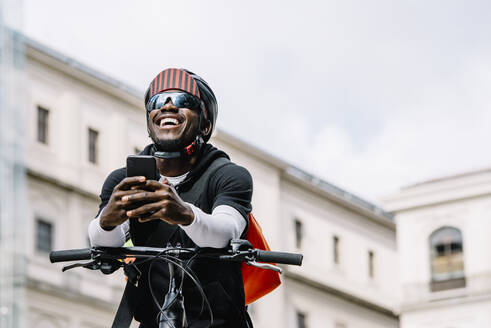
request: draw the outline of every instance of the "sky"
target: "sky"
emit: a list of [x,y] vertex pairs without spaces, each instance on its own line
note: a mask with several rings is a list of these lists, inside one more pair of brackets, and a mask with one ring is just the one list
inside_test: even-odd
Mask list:
[[351,192],[377,203],[381,197],[396,193],[401,187],[439,177],[491,167],[491,153],[488,142],[491,136],[491,1],[420,0],[392,1],[388,0],[278,1],[183,0],[179,1],[149,0],[142,1],[114,0],[97,1],[23,0],[23,29],[28,36],[142,91],[156,74],[166,67],[182,67],[192,70],[210,83],[219,101],[218,128]]

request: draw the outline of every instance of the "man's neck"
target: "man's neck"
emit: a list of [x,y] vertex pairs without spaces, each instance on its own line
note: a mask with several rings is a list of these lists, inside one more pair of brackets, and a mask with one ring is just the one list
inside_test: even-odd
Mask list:
[[190,157],[187,156],[185,157],[182,156],[178,158],[168,159],[156,158],[157,163],[157,167],[161,175],[171,177],[179,176],[189,172],[196,162],[198,156],[194,155]]

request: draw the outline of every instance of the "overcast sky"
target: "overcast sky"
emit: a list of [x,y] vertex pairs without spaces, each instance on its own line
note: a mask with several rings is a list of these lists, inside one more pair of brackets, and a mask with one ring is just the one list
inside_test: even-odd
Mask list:
[[491,152],[489,148],[491,111],[491,1],[391,1],[342,0],[334,1],[229,1],[198,0],[188,1],[135,1],[112,0],[98,1],[24,0],[24,27],[27,35],[90,66],[114,77],[143,91],[154,76],[165,67],[184,67],[198,73],[210,83],[219,100],[218,127],[291,163],[370,200],[395,192],[402,186],[428,179],[491,166]]

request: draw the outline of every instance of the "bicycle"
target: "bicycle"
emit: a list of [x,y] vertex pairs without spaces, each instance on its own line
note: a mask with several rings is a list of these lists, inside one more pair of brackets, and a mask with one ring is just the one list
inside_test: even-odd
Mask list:
[[140,273],[136,264],[151,261],[148,273],[150,277],[153,264],[157,261],[165,261],[169,267],[169,288],[164,298],[164,302],[160,305],[152,289],[150,279],[148,279],[150,293],[159,310],[158,319],[160,328],[184,328],[188,326],[182,290],[185,275],[194,283],[202,298],[200,316],[203,311],[205,304],[209,314],[209,326],[213,326],[213,312],[199,281],[190,268],[190,264],[197,258],[205,258],[226,261],[242,262],[263,269],[272,270],[281,274],[282,269],[270,263],[293,265],[301,266],[303,258],[302,254],[268,251],[253,248],[251,243],[246,240],[236,239],[230,241],[230,247],[225,249],[197,248],[184,248],[179,245],[173,246],[169,245],[165,248],[141,247],[100,247],[55,251],[50,252],[50,263],[85,260],[92,260],[86,263],[77,263],[63,267],[62,271],[80,267],[93,270],[99,270],[105,274],[110,274],[123,267],[129,282],[134,284],[138,281]]

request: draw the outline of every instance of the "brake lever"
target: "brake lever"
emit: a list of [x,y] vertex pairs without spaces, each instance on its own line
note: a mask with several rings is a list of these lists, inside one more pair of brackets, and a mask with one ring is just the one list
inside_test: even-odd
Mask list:
[[90,261],[92,262],[82,263],[76,263],[68,266],[64,266],[62,269],[62,272],[78,267],[82,267],[93,270],[97,270],[100,268],[100,264],[96,261]]
[[123,266],[122,262],[116,261],[108,261],[102,262],[98,260],[96,260],[86,263],[76,263],[62,268],[62,272],[64,272],[71,269],[79,267],[83,267],[87,269],[94,270],[99,270],[103,273],[106,274],[110,274],[114,272],[120,268],[122,266]]
[[282,273],[282,269],[279,267],[271,264],[265,263],[260,263],[252,261],[247,261],[249,262],[243,262],[246,263],[248,265],[256,267],[263,269],[266,269],[278,272],[280,274]]

